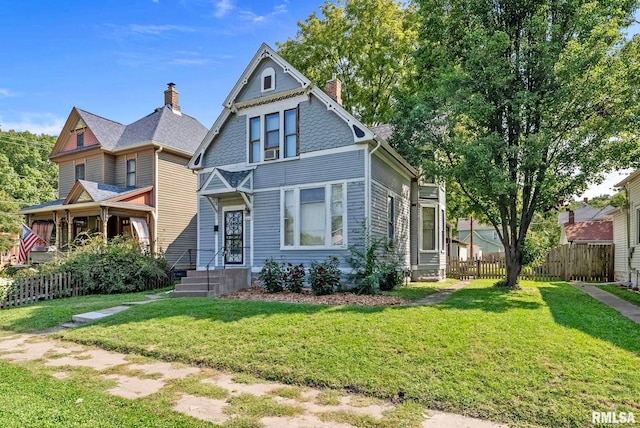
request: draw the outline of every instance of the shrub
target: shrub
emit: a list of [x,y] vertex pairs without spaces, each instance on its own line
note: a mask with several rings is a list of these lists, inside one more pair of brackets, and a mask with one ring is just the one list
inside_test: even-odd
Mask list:
[[335,256],[331,256],[321,263],[314,261],[311,262],[311,266],[309,272],[309,281],[313,294],[320,295],[332,294],[335,290],[340,288],[340,284],[341,272],[338,267],[339,265],[339,261]]
[[287,265],[284,269],[284,288],[292,292],[297,293],[301,292],[304,284],[305,276],[305,269],[303,264],[293,265],[291,263],[287,263]]
[[365,239],[365,242],[359,245],[357,244],[349,246],[350,255],[345,258],[352,268],[354,273],[350,275],[354,290],[358,294],[377,294],[380,290],[385,291],[391,291],[397,286],[401,285],[403,281],[403,276],[401,258],[399,253],[393,244],[384,239]]
[[285,274],[281,264],[277,262],[272,257],[264,261],[264,265],[258,276],[260,283],[268,292],[273,293],[283,291],[283,287],[285,282]]
[[133,239],[119,236],[106,243],[99,234],[89,237],[79,245],[73,246],[67,258],[50,264],[44,264],[39,267],[39,274],[60,273],[71,272],[72,276],[84,284],[85,289],[88,293],[105,294],[132,292],[145,290],[147,280],[165,278],[168,274],[169,269],[167,261],[162,257],[156,257],[146,252],[141,251],[140,246]]

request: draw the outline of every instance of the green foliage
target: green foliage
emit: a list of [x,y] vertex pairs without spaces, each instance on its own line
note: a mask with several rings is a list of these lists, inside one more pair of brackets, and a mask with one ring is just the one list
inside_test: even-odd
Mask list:
[[314,295],[325,295],[334,293],[340,286],[341,272],[339,268],[339,260],[334,256],[330,256],[323,262],[312,261],[309,273],[309,283]]
[[482,214],[489,224],[496,226],[506,252],[508,284],[514,285],[519,271],[523,245],[536,212],[546,212],[585,190],[590,183],[601,181],[604,173],[638,162],[640,62],[640,38],[627,39],[624,32],[633,19],[638,1],[586,2],[561,3],[543,0],[530,2],[459,0],[420,0],[419,4],[422,23],[416,59],[419,89],[407,91],[399,97],[392,144],[414,164],[421,165],[425,174],[458,184],[471,212]]
[[388,123],[391,116],[395,89],[412,87],[414,67],[412,53],[415,47],[418,30],[417,14],[413,3],[394,0],[327,0],[320,7],[320,18],[315,11],[303,22],[298,22],[299,29],[295,38],[277,44],[281,55],[295,67],[321,87],[335,74],[343,84],[343,106],[362,120],[365,124]]
[[[390,291],[402,284],[404,278],[402,268],[401,257],[394,244],[384,239],[367,237],[361,242],[349,246],[350,254],[345,257],[346,262],[352,267],[353,271],[350,275],[350,279],[353,283],[354,289],[357,294],[377,294],[381,291]],[[367,236],[368,232],[363,235]]]
[[284,269],[284,288],[289,291],[296,293],[300,293],[303,287],[306,273],[303,264],[293,265],[291,263],[287,263],[286,267]]
[[264,261],[264,265],[258,276],[259,279],[262,285],[268,292],[273,293],[283,291],[285,274],[282,265],[275,261],[272,257]]
[[163,278],[168,275],[168,265],[165,259],[141,251],[139,245],[132,239],[120,236],[105,243],[100,235],[87,238],[82,246],[75,245],[67,258],[50,264],[41,265],[39,274],[63,272],[70,272],[74,278],[81,280],[89,293],[100,294],[106,294],[132,292],[144,290],[146,280]]

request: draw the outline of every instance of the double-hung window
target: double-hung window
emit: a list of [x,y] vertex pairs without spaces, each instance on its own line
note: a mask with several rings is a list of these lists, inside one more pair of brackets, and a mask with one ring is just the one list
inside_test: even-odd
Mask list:
[[436,249],[436,207],[423,206],[421,209],[422,223],[422,237],[421,250],[426,251],[431,251]]
[[249,147],[249,159],[250,163],[260,162],[261,158],[261,137],[260,139],[261,132],[260,128],[261,122],[261,117],[255,117],[250,119],[250,128],[249,132],[250,136]]
[[640,244],[640,207],[636,208],[636,243],[639,244]]
[[288,189],[283,191],[282,204],[283,219],[282,224],[282,243],[284,248],[307,247],[322,247],[329,248],[346,245],[344,233],[345,227],[345,195],[343,182],[322,186]]
[[387,239],[388,237],[389,242],[393,242],[395,238],[395,205],[393,196],[388,196],[387,201],[387,212],[388,230],[388,234]]
[[135,187],[136,185],[136,159],[128,159],[126,162],[126,166],[127,170],[126,175],[126,185],[130,187]]
[[85,167],[84,163],[80,164],[76,164],[75,167],[75,179],[78,180],[84,180],[85,178]]
[[77,148],[81,148],[84,147],[84,132],[80,133],[78,133],[76,134],[76,138]]
[[260,115],[249,119],[248,142],[249,162],[254,163],[295,157],[299,155],[299,112],[297,107],[292,109]]

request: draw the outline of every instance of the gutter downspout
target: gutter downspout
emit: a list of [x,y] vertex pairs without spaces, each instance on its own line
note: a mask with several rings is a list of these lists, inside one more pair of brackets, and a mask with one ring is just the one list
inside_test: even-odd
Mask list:
[[366,203],[365,206],[365,210],[366,234],[365,239],[367,239],[371,231],[371,220],[370,216],[371,202],[371,187],[372,155],[379,149],[382,144],[381,141],[377,141],[377,144],[375,148],[369,152],[368,160],[365,164],[365,174],[366,178],[365,191],[365,199]]
[[629,197],[629,188],[627,183],[624,187],[625,194],[626,200],[625,206],[626,214],[626,230],[627,246],[626,244],[627,253],[626,258],[627,262],[628,284],[632,283],[631,271],[632,257],[631,248],[630,241],[631,243],[630,230],[630,223],[631,225],[630,217],[631,213]]
[[155,150],[154,181],[154,209],[151,213],[153,220],[153,238],[154,236],[153,245],[153,253],[157,255],[158,231],[158,226],[157,221],[159,200],[158,197],[158,177],[159,155],[163,150],[163,146],[161,146]]

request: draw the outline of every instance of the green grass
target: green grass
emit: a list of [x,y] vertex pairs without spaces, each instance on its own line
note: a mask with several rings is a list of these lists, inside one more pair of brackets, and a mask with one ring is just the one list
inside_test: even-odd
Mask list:
[[617,296],[635,305],[640,306],[640,293],[635,291],[631,291],[628,289],[615,285],[597,285],[597,287],[601,289]]
[[398,287],[391,291],[382,292],[383,295],[394,296],[414,301],[419,300],[437,292],[439,290],[460,282],[460,280],[452,278],[449,278],[443,281],[433,282],[411,282],[405,285]]
[[160,293],[173,287],[136,293],[105,295],[94,295],[51,300],[45,300],[32,304],[0,310],[0,330],[9,330],[15,332],[26,332],[43,330],[61,325],[66,322],[70,322],[73,315],[107,308],[131,301],[139,301],[148,300],[144,295]]
[[209,427],[213,425],[172,411],[168,405],[160,406],[152,400],[130,400],[105,394],[101,385],[94,384],[91,380],[94,376],[61,380],[57,380],[45,371],[0,361],[0,394],[2,401],[0,408],[0,426],[7,428],[38,427],[145,427]]
[[474,282],[439,305],[410,307],[379,307],[329,306],[215,299],[167,299],[153,304],[136,307],[85,327],[55,333],[60,337],[115,350],[135,352],[156,358],[225,369],[292,384],[322,386],[353,391],[380,398],[415,402],[425,406],[509,423],[513,425],[581,426],[590,424],[592,411],[632,411],[640,415],[637,387],[640,383],[640,330],[635,323],[563,282],[522,282],[522,290],[510,292],[492,287],[493,280]]

